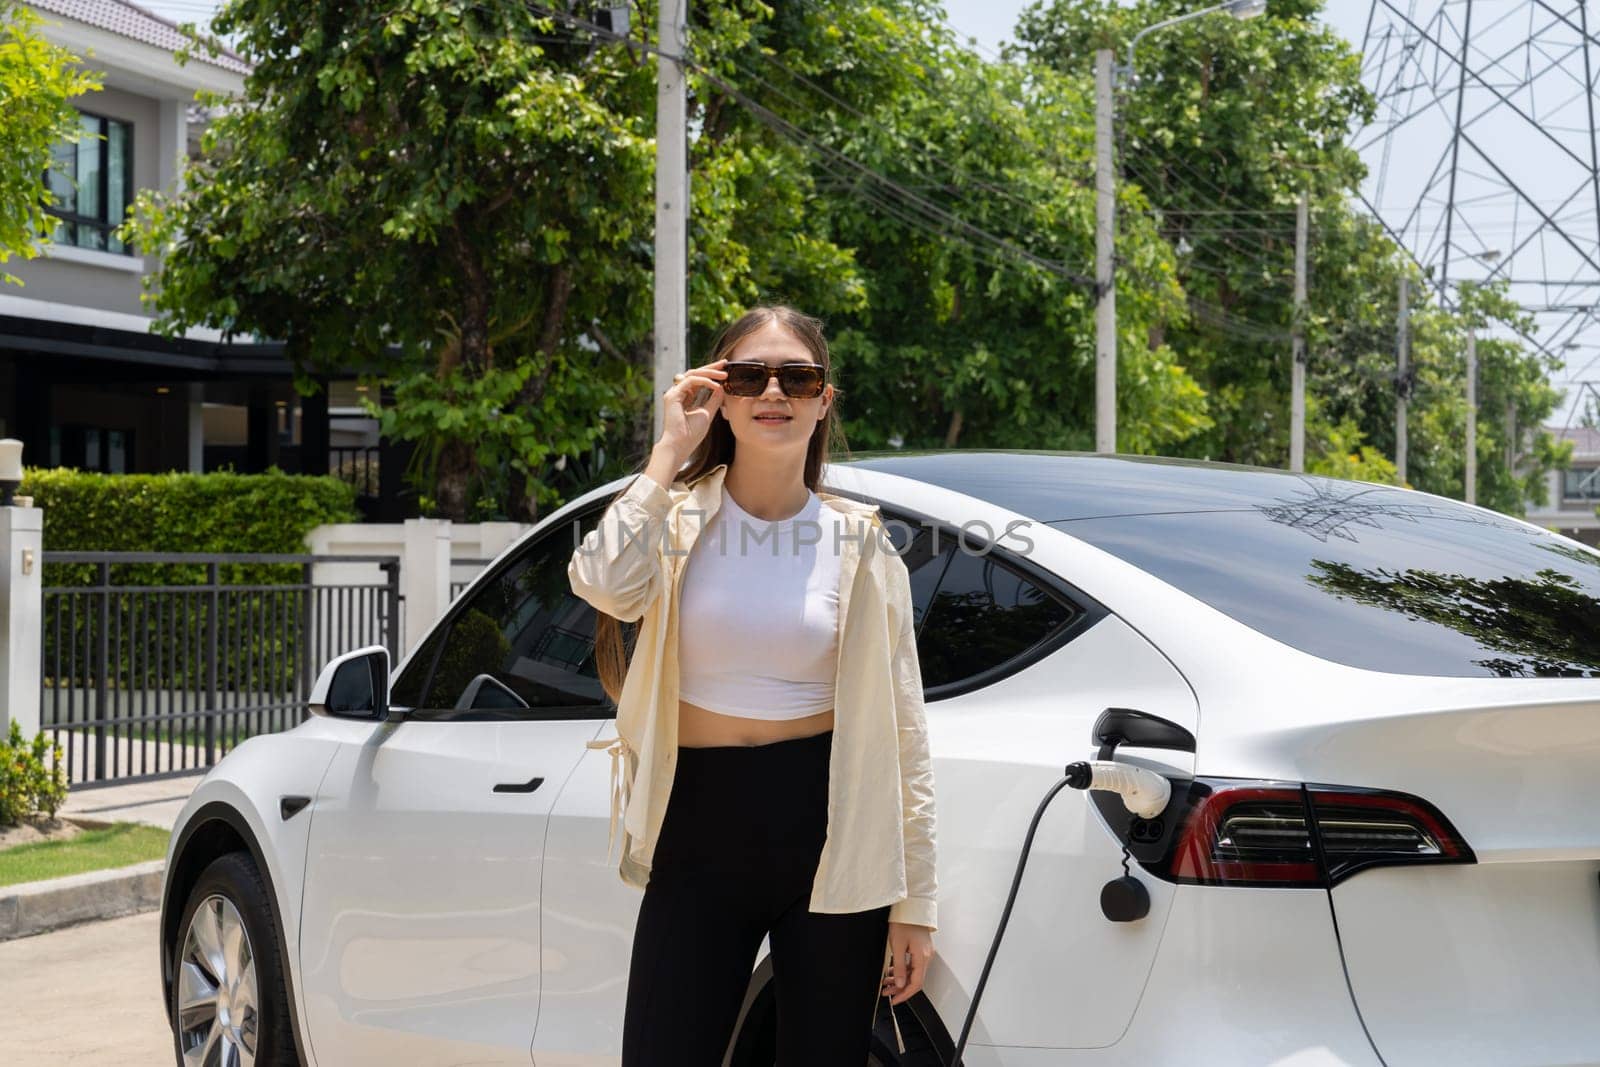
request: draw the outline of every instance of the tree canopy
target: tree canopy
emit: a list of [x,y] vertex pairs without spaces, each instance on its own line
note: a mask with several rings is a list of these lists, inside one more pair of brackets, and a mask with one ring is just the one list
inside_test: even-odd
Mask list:
[[[566,11],[517,0],[231,0],[213,24],[255,68],[206,134],[205,151],[180,196],[144,195],[132,232],[167,251],[149,296],[166,331],[201,325],[283,339],[303,378],[359,367],[391,384],[383,432],[421,444],[416,474],[439,515],[528,519],[643,455],[651,422],[655,7],[641,2],[621,38]],[[1018,48],[991,62],[963,48],[930,0],[728,0],[694,5],[689,57],[691,360],[719,326],[755,301],[783,300],[825,317],[832,333],[846,436],[856,448],[980,446],[1089,449],[1094,436],[1092,51],[1181,8],[1177,0],[1040,0],[1021,19]],[[1137,82],[1119,100],[1119,449],[1279,465],[1286,464],[1294,202],[1303,187],[1312,194],[1309,449],[1313,470],[1392,480],[1394,294],[1408,259],[1351,201],[1362,171],[1345,131],[1372,107],[1349,47],[1315,22],[1316,0],[1277,0],[1264,20],[1199,20],[1141,43]],[[1417,298],[1412,483],[1459,494],[1461,313],[1438,311]],[[1515,342],[1480,343],[1485,405],[1510,404],[1523,426],[1537,426],[1555,405],[1537,360]],[[1480,497],[1513,511],[1558,450],[1542,439],[1514,479],[1492,420],[1480,420]],[[1468,294],[1484,328],[1516,319],[1502,292]]]
[[[78,67],[76,55],[45,40],[39,31],[39,16],[9,0],[0,0],[0,266],[14,256],[32,259],[51,228],[45,209],[52,199],[44,178],[57,143],[75,141],[81,134],[78,115],[69,98],[101,87],[97,76]],[[17,277],[0,269],[0,284],[21,284]]]
[[[1464,310],[1444,312],[1420,271],[1356,200],[1365,167],[1348,141],[1351,126],[1371,119],[1375,103],[1360,81],[1359,55],[1319,19],[1322,0],[1274,0],[1264,16],[1242,22],[1222,15],[1193,20],[1144,37],[1133,59],[1133,82],[1118,96],[1119,158],[1124,178],[1144,191],[1176,253],[1177,275],[1192,314],[1163,338],[1204,388],[1213,425],[1171,446],[1171,454],[1275,466],[1288,464],[1296,201],[1304,190],[1309,196],[1307,422],[1307,469],[1341,476],[1393,481],[1397,384],[1398,291],[1402,275],[1411,279],[1411,373],[1408,377],[1408,483],[1458,498],[1464,489],[1465,339],[1469,320],[1481,331],[1479,408],[1513,418],[1479,418],[1479,502],[1518,513],[1525,498],[1542,499],[1547,470],[1571,452],[1539,428],[1560,400],[1548,383],[1549,358],[1506,335],[1527,334],[1532,326],[1501,291],[1445,295]],[[1120,62],[1137,30],[1194,9],[1180,0],[1035,0],[1018,21],[1016,58],[1081,75],[1094,48],[1114,47]],[[1536,428],[1528,454],[1508,460],[1508,424]]]

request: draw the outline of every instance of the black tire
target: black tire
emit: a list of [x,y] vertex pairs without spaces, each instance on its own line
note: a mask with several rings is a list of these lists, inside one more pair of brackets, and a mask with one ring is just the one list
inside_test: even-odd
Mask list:
[[[254,1005],[240,1011],[238,1031],[247,1043],[253,1041],[256,1067],[301,1067],[292,1031],[280,949],[276,911],[259,869],[246,852],[232,852],[216,858],[202,872],[191,889],[180,920],[173,950],[175,975],[168,1012],[173,1025],[175,1062],[180,1067],[186,1067],[185,1047],[203,1043],[204,1034],[182,1024],[179,1008],[185,986],[184,971],[187,961],[214,984],[215,976],[211,964],[189,962],[186,950],[197,911],[208,901],[223,914],[229,906],[237,913],[245,935],[244,953],[248,956],[244,965],[253,968],[256,993]],[[233,1067],[232,1061],[222,1062],[218,1046],[206,1057],[203,1067]],[[211,1014],[214,1019],[221,1011],[220,1004]]]

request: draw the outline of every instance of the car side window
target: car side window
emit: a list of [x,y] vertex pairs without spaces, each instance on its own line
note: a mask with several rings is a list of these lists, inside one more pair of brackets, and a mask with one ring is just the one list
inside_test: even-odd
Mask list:
[[992,681],[1009,669],[1021,668],[1027,655],[1092,620],[1090,611],[1040,577],[1030,576],[1001,553],[969,533],[962,542],[961,531],[880,508],[889,537],[909,570],[917,628],[917,644],[924,688],[932,699]]
[[954,548],[954,540],[948,536],[935,536],[936,531],[928,525],[881,510],[884,518],[885,529],[897,553],[905,563],[909,574],[914,618],[919,630]]
[[918,649],[925,689],[971,680],[1002,668],[1063,631],[1082,616],[1082,610],[1043,585],[1031,580],[993,553],[978,554],[957,548],[951,553],[918,636]]
[[[497,567],[486,579],[474,584],[410,662],[393,687],[392,702],[412,709],[418,719],[529,719],[606,718],[616,711],[600,684],[594,660],[595,609],[572,592],[567,567],[576,546],[603,514],[604,505],[559,525]],[[623,623],[623,640],[629,641],[636,624]]]

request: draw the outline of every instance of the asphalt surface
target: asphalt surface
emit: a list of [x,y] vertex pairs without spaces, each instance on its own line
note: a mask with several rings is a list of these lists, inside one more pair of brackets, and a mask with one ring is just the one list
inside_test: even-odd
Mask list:
[[120,1067],[170,1067],[174,1063],[171,1035],[162,1011],[156,946],[159,912],[152,911],[0,943],[0,1055],[8,1067],[65,1067],[116,1064]]

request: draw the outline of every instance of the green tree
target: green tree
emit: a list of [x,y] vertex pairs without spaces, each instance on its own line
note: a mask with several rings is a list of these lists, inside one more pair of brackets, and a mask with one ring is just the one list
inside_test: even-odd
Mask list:
[[[0,265],[14,256],[33,258],[52,225],[44,209],[52,200],[44,178],[56,143],[75,140],[82,134],[77,113],[69,102],[72,97],[101,88],[97,75],[77,67],[77,56],[47,41],[39,32],[39,16],[9,0],[0,0]],[[22,284],[17,277],[0,269],[0,283]]]
[[1407,484],[1448,497],[1465,497],[1466,356],[1468,323],[1478,330],[1477,502],[1510,514],[1522,514],[1528,501],[1546,503],[1548,471],[1569,463],[1571,448],[1541,428],[1561,399],[1549,380],[1558,363],[1518,339],[1533,329],[1531,318],[1508,297],[1506,284],[1455,287],[1456,308],[1442,308],[1426,277],[1382,232],[1379,223],[1362,214],[1342,214],[1338,230],[1325,225],[1311,274],[1318,279],[1308,330],[1308,470],[1337,474],[1339,446],[1381,459],[1363,478],[1399,482],[1394,465],[1399,279],[1410,278],[1410,319]]
[[1477,502],[1503,512],[1521,515],[1527,501],[1548,504],[1548,473],[1570,464],[1573,442],[1559,442],[1542,426],[1560,404],[1561,394],[1551,383],[1552,375],[1561,368],[1561,360],[1533,349],[1519,338],[1533,334],[1534,319],[1510,298],[1507,284],[1502,280],[1487,286],[1464,284],[1456,288],[1459,310],[1450,313],[1431,306],[1424,320],[1420,386],[1433,389],[1434,400],[1421,406],[1419,435],[1426,449],[1412,465],[1412,482],[1431,491],[1454,497],[1463,496],[1465,474],[1467,335],[1469,325],[1477,330]]
[[[871,41],[875,54],[855,55],[849,45],[834,49],[815,67],[781,52],[766,79],[773,107],[822,146],[809,157],[831,238],[854,252],[868,293],[868,306],[838,318],[836,348],[848,395],[842,410],[851,439],[860,446],[1091,448],[1094,404],[1094,221],[1092,96],[1085,81],[1019,63],[990,63],[959,46],[933,4],[859,5],[844,37]],[[1126,357],[1119,367],[1119,436],[1126,451],[1155,452],[1210,426],[1202,393],[1169,346],[1150,339],[1186,314],[1171,255],[1138,189],[1129,186],[1121,196],[1119,327]],[[850,167],[831,153],[840,153],[866,168]]]
[[[439,513],[456,519],[503,514],[530,521],[561,496],[549,480],[551,464],[613,443],[615,452],[639,450],[650,420],[655,62],[639,48],[605,41],[581,26],[518,0],[359,0],[341,3],[231,0],[213,23],[253,65],[243,96],[207,130],[203,155],[179,198],[143,195],[134,232],[169,251],[150,295],[163,330],[202,325],[283,338],[296,367],[307,374],[360,364],[394,382],[395,403],[382,412],[384,434],[421,443],[419,476]],[[701,333],[762,292],[785,288],[826,312],[860,301],[848,255],[818,235],[805,218],[806,194],[783,147],[706,114],[699,99],[693,169],[692,316]],[[733,49],[771,9],[745,2],[727,5],[703,24],[699,37]]]
[[[1174,445],[1178,454],[1283,467],[1288,460],[1295,205],[1303,189],[1310,197],[1306,466],[1314,471],[1392,480],[1395,437],[1397,292],[1402,274],[1412,277],[1412,391],[1408,414],[1409,484],[1456,497],[1463,489],[1464,325],[1460,316],[1440,311],[1413,264],[1353,197],[1366,172],[1346,133],[1373,116],[1374,100],[1360,83],[1359,56],[1318,18],[1322,0],[1273,0],[1265,16],[1244,23],[1219,15],[1168,28],[1141,41],[1134,61],[1137,78],[1118,98],[1119,152],[1126,181],[1139,186],[1161,218],[1161,231],[1177,249],[1177,274],[1190,303],[1189,320],[1164,336],[1206,391],[1214,426]],[[1136,30],[1193,8],[1179,0],[1145,0],[1124,6],[1105,0],[1038,0],[1020,19],[1021,54],[1066,72],[1086,72],[1094,47],[1124,48]],[[1537,426],[1556,406],[1543,359],[1519,344],[1497,339],[1481,344],[1480,411],[1499,412],[1512,402],[1520,426]],[[1499,420],[1480,417],[1480,502],[1519,513],[1524,491],[1538,500],[1546,473],[1561,451],[1541,431],[1513,474]],[[1479,302],[1476,314],[1485,335],[1500,338],[1528,326],[1504,298]]]
[[[1141,41],[1134,59],[1135,79],[1117,94],[1118,155],[1124,179],[1140,188],[1159,214],[1161,232],[1177,251],[1177,273],[1193,313],[1163,336],[1206,390],[1214,425],[1175,449],[1185,454],[1252,464],[1283,465],[1288,455],[1289,331],[1292,321],[1294,208],[1303,187],[1313,193],[1318,221],[1362,177],[1362,165],[1345,137],[1353,119],[1370,114],[1373,103],[1359,82],[1359,59],[1331,30],[1317,23],[1318,0],[1277,0],[1261,18],[1243,23],[1220,14],[1172,27]],[[1194,8],[1181,0],[1144,0],[1124,7],[1110,0],[1042,0],[1025,11],[1016,32],[1025,55],[1064,72],[1087,78],[1095,48],[1112,47],[1121,62],[1136,31]]]
[[[422,443],[419,476],[442,514],[531,517],[561,496],[552,465],[599,451],[636,456],[647,446],[651,404],[654,60],[647,45],[654,12],[638,9],[628,48],[569,18],[518,2],[301,4],[234,0],[215,23],[255,65],[242,100],[215,123],[182,198],[143,197],[136,232],[170,250],[151,295],[164,330],[200,324],[285,338],[297,366],[309,373],[360,362],[393,382],[395,403],[382,411],[384,433]],[[691,46],[691,344],[699,352],[715,328],[756,300],[784,299],[828,317],[837,337],[849,435],[868,446],[889,442],[1085,446],[1092,404],[1092,295],[1068,275],[1092,262],[1088,98],[1072,79],[980,62],[952,44],[937,6],[917,0],[813,0],[777,6],[746,0],[697,7]],[[1169,253],[1135,189],[1125,198],[1123,309],[1130,350],[1121,378],[1125,441],[1148,451],[1207,426],[1202,395],[1166,346],[1140,343],[1184,312]],[[904,204],[860,168],[927,195],[962,222],[945,231],[904,221]],[[966,238],[973,227],[996,235],[1053,270]],[[960,161],[935,178],[928,153]]]

